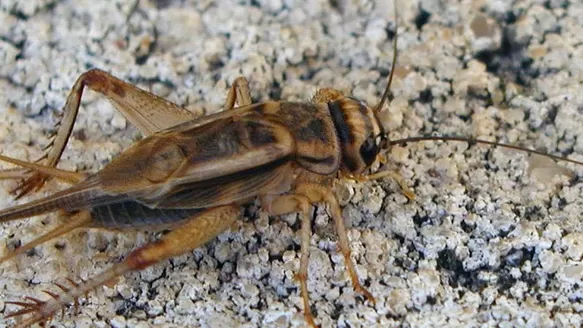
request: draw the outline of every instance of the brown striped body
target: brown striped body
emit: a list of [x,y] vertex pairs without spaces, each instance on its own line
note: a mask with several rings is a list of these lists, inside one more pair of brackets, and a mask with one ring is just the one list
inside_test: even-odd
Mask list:
[[69,189],[37,201],[0,212],[0,219],[23,217],[53,211],[60,208],[69,211],[93,208],[96,226],[123,228],[133,228],[177,221],[189,217],[182,210],[202,209],[234,203],[246,202],[257,196],[279,195],[288,192],[299,176],[335,176],[340,171],[350,174],[360,174],[369,164],[370,158],[363,158],[362,146],[382,132],[371,110],[355,100],[342,98],[325,104],[286,102],[270,102],[246,106],[193,120],[149,136],[135,144],[94,175]]
[[[23,182],[16,188],[20,196],[41,187],[48,177],[60,177],[75,184],[71,187],[41,199],[0,211],[0,223],[59,210],[69,215],[65,223],[1,258],[0,263],[77,228],[99,227],[113,229],[172,229],[158,240],[132,251],[123,261],[84,283],[62,288],[62,292],[47,303],[29,298],[29,302],[13,302],[23,308],[9,316],[17,316],[33,313],[21,326],[48,320],[66,304],[74,301],[80,296],[130,271],[138,270],[198,247],[231,227],[240,214],[240,205],[258,198],[266,212],[276,215],[299,212],[302,223],[302,257],[298,274],[307,323],[315,326],[309,310],[306,281],[310,221],[310,210],[315,203],[329,203],[339,238],[340,249],[347,262],[347,266],[354,288],[374,302],[372,295],[361,286],[350,260],[350,251],[340,209],[331,187],[339,174],[361,176],[376,159],[385,137],[374,111],[355,99],[344,97],[340,92],[330,89],[319,90],[311,102],[269,102],[253,105],[244,80],[231,89],[223,112],[194,119],[191,113],[156,96],[134,87],[102,71],[92,70],[80,76],[68,97],[60,127],[48,146],[44,166],[0,156],[0,160],[8,161],[32,171],[22,170]],[[54,169],[71,134],[85,86],[105,94],[145,136],[95,174],[90,175]],[[234,109],[235,101],[243,105]],[[174,113],[170,119],[165,116]]]
[[[96,175],[107,193],[121,194],[152,209],[199,209],[246,201],[258,196],[283,194],[289,191],[297,175],[303,171],[323,176],[336,175],[341,169],[351,174],[358,174],[371,164],[361,157],[362,144],[368,141],[370,135],[377,136],[381,131],[370,110],[359,102],[349,99],[323,104],[284,102],[271,102],[247,106],[233,110],[227,117],[221,113],[200,125],[195,121],[163,132],[141,141],[112,162]],[[357,133],[362,130],[370,133]]]

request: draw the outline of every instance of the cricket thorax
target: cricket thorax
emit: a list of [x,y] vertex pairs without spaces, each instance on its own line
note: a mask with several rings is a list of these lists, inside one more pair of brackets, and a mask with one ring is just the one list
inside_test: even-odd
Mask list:
[[295,161],[302,168],[306,170],[317,174],[326,175],[336,173],[340,167],[342,157],[340,145],[335,126],[333,121],[329,114],[326,104],[318,104],[302,102],[281,102],[277,103],[264,103],[254,110],[264,115],[270,115],[271,119],[277,120],[290,131],[294,138],[295,144]]
[[334,123],[342,151],[342,164],[340,169],[346,173],[359,175],[375,161],[379,151],[379,139],[383,134],[382,128],[378,122],[373,111],[358,100],[350,98],[343,98],[328,103],[328,107],[330,115]]

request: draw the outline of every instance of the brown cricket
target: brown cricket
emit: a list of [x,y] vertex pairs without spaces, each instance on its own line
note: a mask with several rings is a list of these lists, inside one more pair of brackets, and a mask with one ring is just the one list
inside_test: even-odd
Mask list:
[[[228,93],[224,112],[197,118],[187,110],[97,69],[90,70],[79,77],[67,98],[61,123],[44,156],[39,163],[25,162],[0,155],[0,159],[24,168],[1,172],[0,177],[24,178],[16,189],[17,197],[39,189],[50,178],[56,178],[73,183],[72,187],[43,198],[0,211],[0,223],[57,211],[68,217],[64,224],[1,258],[2,263],[47,241],[62,236],[75,229],[96,227],[113,229],[162,228],[172,230],[155,242],[144,245],[130,252],[122,262],[81,283],[70,282],[68,286],[57,284],[61,289],[60,293],[47,292],[52,298],[47,301],[25,296],[25,301],[5,302],[22,307],[6,317],[25,317],[17,327],[48,321],[64,307],[87,293],[128,272],[139,270],[172,257],[192,251],[231,227],[240,215],[240,206],[258,198],[263,209],[272,215],[298,212],[301,218],[301,262],[297,276],[303,301],[306,324],[317,326],[310,310],[307,283],[311,212],[314,204],[325,203],[334,221],[339,243],[353,287],[371,302],[375,302],[373,295],[362,286],[350,258],[350,250],[341,210],[331,187],[340,179],[348,177],[365,181],[390,176],[395,177],[395,172],[385,171],[369,174],[370,168],[392,145],[425,140],[461,141],[486,144],[516,149],[578,164],[583,163],[509,145],[482,140],[453,137],[421,137],[389,141],[377,114],[388,98],[397,56],[397,40],[395,36],[393,61],[388,83],[380,102],[374,109],[333,89],[320,89],[309,102],[271,102],[252,104],[247,81],[243,78],[236,79]],[[56,168],[73,128],[83,91],[86,87],[107,97],[145,136],[94,175],[61,170]],[[412,199],[413,195],[397,177],[405,195]]]

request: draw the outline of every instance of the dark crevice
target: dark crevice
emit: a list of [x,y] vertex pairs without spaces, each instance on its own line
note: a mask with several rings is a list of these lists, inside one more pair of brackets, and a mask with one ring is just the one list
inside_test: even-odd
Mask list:
[[431,15],[432,14],[426,11],[421,8],[419,8],[419,12],[415,18],[414,22],[418,30],[422,30],[421,29],[425,24],[427,24],[430,19]]

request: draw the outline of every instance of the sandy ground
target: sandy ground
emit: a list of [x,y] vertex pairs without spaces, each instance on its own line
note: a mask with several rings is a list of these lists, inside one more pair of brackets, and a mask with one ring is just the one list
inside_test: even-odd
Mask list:
[[[483,326],[576,327],[582,325],[583,244],[581,167],[554,164],[511,151],[451,143],[433,142],[392,148],[387,167],[399,172],[418,197],[408,202],[392,179],[363,183],[340,181],[337,192],[344,209],[354,259],[362,281],[377,298],[374,306],[353,292],[337,249],[334,229],[324,207],[319,206],[314,215],[309,282],[313,310],[321,327],[468,327]],[[23,159],[38,158],[68,93],[78,75],[92,67],[100,68],[201,114],[219,111],[231,82],[241,74],[250,80],[253,100],[308,100],[318,87],[334,87],[375,106],[383,89],[391,62],[395,20],[391,1],[272,1],[99,1],[1,0],[0,13],[0,148],[3,154]],[[391,139],[428,134],[470,136],[507,142],[583,160],[583,97],[580,92],[583,79],[583,4],[579,1],[399,1],[399,66],[392,90],[396,98],[382,111]],[[84,300],[80,312],[52,322],[56,327],[303,327],[301,299],[293,275],[299,265],[299,225],[295,214],[273,219],[251,205],[239,228],[188,254],[122,278],[117,284],[100,289]],[[78,231],[0,266],[0,309],[5,315],[16,308],[3,302],[27,295],[44,298],[43,289],[56,290],[51,283],[67,277],[85,279],[121,260],[132,248],[152,238],[152,234],[92,231]],[[59,167],[95,172],[140,136],[103,97],[87,92],[71,142]],[[51,214],[0,226],[0,251],[5,252],[58,224],[58,218]],[[0,183],[0,209],[16,204],[8,193],[15,182]],[[53,181],[42,192],[53,192],[65,186]],[[13,321],[0,319],[0,326],[10,326]]]

